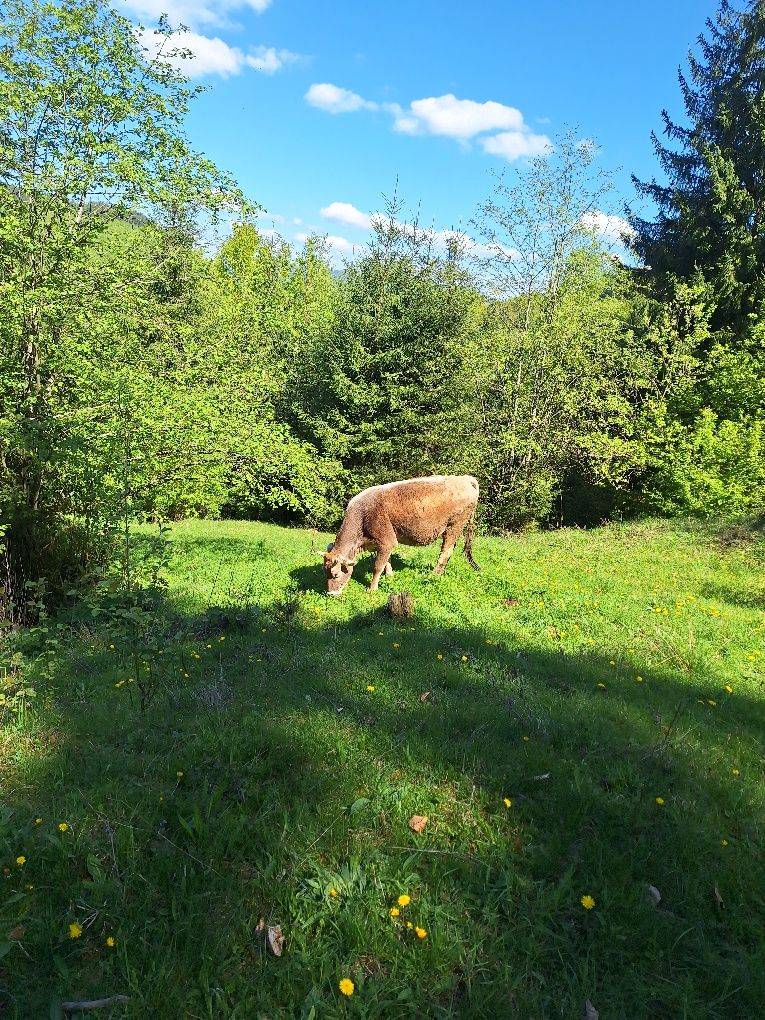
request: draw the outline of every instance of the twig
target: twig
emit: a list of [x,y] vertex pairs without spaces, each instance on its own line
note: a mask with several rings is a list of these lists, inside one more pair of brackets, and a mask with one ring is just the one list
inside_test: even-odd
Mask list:
[[115,1004],[122,1004],[130,1002],[129,996],[118,994],[110,997],[93,1000],[86,1000],[66,1002],[61,1002],[61,1007],[64,1012],[76,1012],[103,1008]]

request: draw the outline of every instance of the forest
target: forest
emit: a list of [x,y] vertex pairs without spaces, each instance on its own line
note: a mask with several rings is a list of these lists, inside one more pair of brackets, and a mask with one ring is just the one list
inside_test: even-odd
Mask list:
[[[0,511],[6,599],[27,582],[43,579],[51,591],[65,592],[89,571],[109,563],[125,519],[247,518],[332,527],[350,495],[370,483],[433,473],[473,473],[482,483],[481,527],[496,534],[529,525],[589,524],[643,514],[714,516],[756,514],[763,508],[763,128],[763,12],[759,3],[740,11],[724,2],[680,82],[687,119],[653,138],[663,183],[635,181],[636,194],[650,198],[657,215],[648,221],[634,215],[618,255],[604,247],[593,218],[611,182],[596,167],[596,145],[571,132],[556,140],[553,151],[497,178],[493,195],[477,196],[472,245],[461,232],[442,235],[407,219],[403,198],[393,193],[368,248],[339,271],[331,269],[319,236],[298,250],[258,232],[258,207],[221,171],[186,145],[182,121],[195,92],[169,61],[147,59],[128,22],[102,3],[31,4],[6,2],[0,88],[2,108],[0,282]],[[165,26],[168,47],[183,43]]]

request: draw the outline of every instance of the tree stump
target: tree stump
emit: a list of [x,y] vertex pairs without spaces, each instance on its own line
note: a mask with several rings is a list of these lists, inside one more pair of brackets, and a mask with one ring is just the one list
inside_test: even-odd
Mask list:
[[407,592],[399,592],[389,596],[387,604],[387,609],[390,615],[397,619],[406,619],[414,615],[414,604],[412,596]]

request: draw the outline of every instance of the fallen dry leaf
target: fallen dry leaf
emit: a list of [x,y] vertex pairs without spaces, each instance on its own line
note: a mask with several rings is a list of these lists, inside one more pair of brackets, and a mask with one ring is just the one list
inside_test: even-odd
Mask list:
[[283,947],[283,935],[280,926],[269,926],[267,935],[269,944],[274,954],[278,957],[282,955]]
[[582,1016],[583,1016],[583,1020],[598,1020],[599,1013],[589,999],[586,999]]
[[425,702],[428,698],[430,695],[430,691],[424,691],[420,696],[420,700],[421,702]]
[[17,925],[11,929],[8,933],[8,940],[20,940],[24,938],[25,932],[26,930],[24,925]]
[[411,830],[417,833],[423,833],[428,821],[428,816],[413,815],[409,820],[408,824]]
[[248,865],[243,865],[239,870],[239,877],[242,879],[247,880],[252,879],[254,872],[253,868]]
[[258,932],[262,932],[266,926],[264,918],[261,917],[258,922],[255,929]]
[[715,884],[714,889],[714,895],[716,903],[719,909],[725,909],[725,904],[717,886]]
[[647,891],[649,898],[651,902],[654,907],[658,907],[658,906],[662,899],[661,894],[657,888],[653,885],[648,884],[647,887]]

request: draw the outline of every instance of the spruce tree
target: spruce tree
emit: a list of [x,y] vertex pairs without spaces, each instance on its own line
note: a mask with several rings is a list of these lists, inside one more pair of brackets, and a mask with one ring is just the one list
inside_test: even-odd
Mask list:
[[716,16],[706,20],[706,33],[698,38],[699,54],[689,53],[689,74],[678,71],[687,124],[678,124],[663,110],[664,133],[670,141],[665,146],[654,133],[652,142],[668,183],[644,182],[632,178],[640,195],[653,201],[659,210],[653,222],[631,214],[631,223],[636,232],[634,247],[662,291],[671,290],[675,279],[688,281],[702,277],[713,305],[712,328],[738,340],[751,335],[750,330],[762,314],[765,291],[765,0],[749,0],[742,9],[722,0]]

